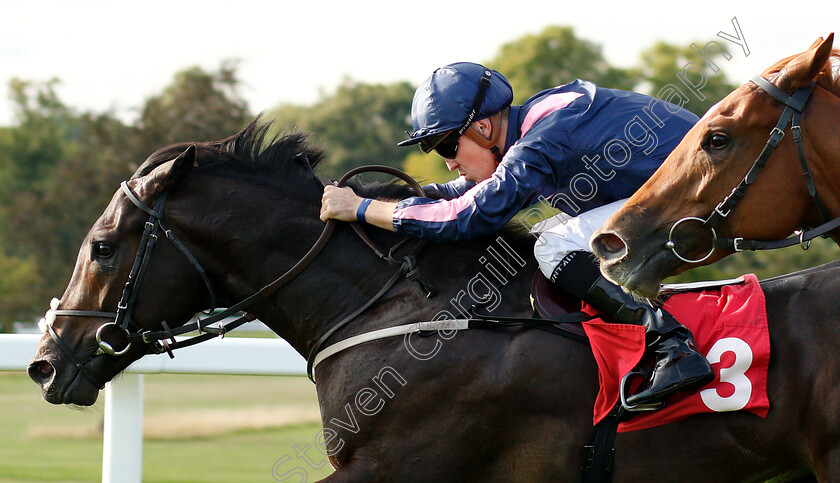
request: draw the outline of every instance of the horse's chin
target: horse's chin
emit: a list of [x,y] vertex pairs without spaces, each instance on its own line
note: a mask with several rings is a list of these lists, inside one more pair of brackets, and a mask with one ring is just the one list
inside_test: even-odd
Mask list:
[[602,261],[601,266],[602,274],[611,281],[623,287],[625,291],[647,298],[654,298],[659,295],[661,288],[661,283],[665,276],[673,267],[668,266],[674,263],[670,253],[664,250],[657,250],[641,261],[629,258],[613,261]]
[[45,400],[51,404],[62,405],[87,406],[93,405],[97,401],[99,392],[97,388],[94,388],[88,384],[89,387],[82,387],[84,384],[76,384],[57,393],[54,398],[51,392],[47,390],[43,392]]

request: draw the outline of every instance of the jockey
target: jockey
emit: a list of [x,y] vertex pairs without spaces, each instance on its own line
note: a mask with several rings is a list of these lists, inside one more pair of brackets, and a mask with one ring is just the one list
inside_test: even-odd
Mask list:
[[400,146],[417,144],[426,153],[434,150],[443,157],[449,170],[458,170],[460,177],[447,183],[430,185],[449,197],[440,201],[416,196],[397,203],[359,198],[350,188],[325,187],[320,219],[357,220],[406,235],[438,241],[448,241],[489,235],[498,230],[520,210],[544,198],[573,217],[562,212],[553,223],[545,223],[535,246],[535,256],[544,275],[557,285],[600,310],[615,322],[645,326],[647,343],[657,361],[650,380],[626,400],[629,406],[657,403],[675,392],[695,390],[714,379],[709,362],[695,350],[692,334],[664,310],[633,298],[601,275],[596,258],[590,253],[589,238],[653,173],[699,118],[675,105],[640,94],[604,88],[582,79],[537,93],[520,106],[511,106],[513,95],[511,86],[500,73],[474,63],[456,63],[437,69],[416,90],[411,111],[414,132]]

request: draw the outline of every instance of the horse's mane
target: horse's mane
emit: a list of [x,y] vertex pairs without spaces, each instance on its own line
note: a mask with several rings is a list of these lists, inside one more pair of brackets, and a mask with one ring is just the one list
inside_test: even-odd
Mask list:
[[[818,85],[830,91],[836,95],[840,96],[840,49],[832,49],[831,53],[828,60],[818,75],[816,80]],[[795,54],[777,62],[765,70],[763,74],[768,76],[779,73],[786,65],[800,54]]]
[[[222,140],[205,142],[176,143],[157,150],[144,161],[134,174],[134,178],[146,175],[159,165],[175,158],[191,145],[196,147],[197,166],[203,170],[222,169],[231,172],[259,175],[262,180],[284,180],[289,185],[300,185],[288,179],[316,180],[315,169],[325,157],[325,151],[313,143],[307,133],[287,130],[276,121],[263,113],[240,132]],[[350,182],[351,186],[365,196],[392,199],[401,199],[415,194],[408,187],[401,184],[375,182],[362,185],[356,182]],[[442,196],[438,193],[429,193],[429,197],[438,198]]]
[[265,121],[262,115],[254,119],[249,125],[239,132],[227,138],[215,141],[201,142],[181,142],[164,147],[152,153],[136,171],[133,177],[142,177],[161,164],[173,159],[191,145],[196,146],[196,157],[198,167],[222,166],[236,170],[247,171],[257,171],[265,174],[286,175],[290,169],[313,168],[324,158],[324,152],[309,141],[309,136],[303,132],[281,130],[274,121]]

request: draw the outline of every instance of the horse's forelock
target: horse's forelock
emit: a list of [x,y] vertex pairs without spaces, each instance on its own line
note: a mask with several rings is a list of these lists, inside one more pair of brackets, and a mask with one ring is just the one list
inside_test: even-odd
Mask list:
[[832,49],[828,64],[826,67],[826,78],[830,80],[830,85],[832,92],[840,96],[840,49]]

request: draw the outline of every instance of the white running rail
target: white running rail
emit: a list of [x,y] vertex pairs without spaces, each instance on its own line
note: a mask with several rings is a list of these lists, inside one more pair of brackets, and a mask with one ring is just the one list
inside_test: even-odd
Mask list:
[[[197,374],[286,375],[306,375],[306,361],[282,339],[270,338],[230,338],[214,339],[177,352],[174,360],[165,355],[148,355],[131,365],[122,376],[105,386],[105,398],[102,483],[140,483],[142,479],[143,415],[143,375],[162,373]],[[41,334],[1,334],[0,339],[0,371],[25,371],[38,345]]]

